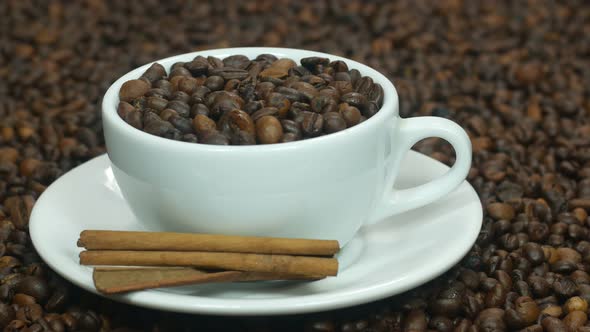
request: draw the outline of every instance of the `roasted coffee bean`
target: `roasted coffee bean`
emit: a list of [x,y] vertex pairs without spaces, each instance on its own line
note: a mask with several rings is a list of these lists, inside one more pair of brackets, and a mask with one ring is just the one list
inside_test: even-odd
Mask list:
[[265,103],[264,101],[251,101],[247,103],[246,104],[243,110],[247,113],[251,115],[255,112],[264,107]]
[[190,106],[186,103],[182,101],[178,100],[172,100],[174,101],[170,101],[167,105],[166,108],[171,109],[177,112],[177,114],[183,117],[187,117],[190,116]]
[[342,116],[346,123],[348,127],[351,127],[359,123],[360,121],[361,116],[361,112],[357,108],[346,103],[342,103],[341,105],[340,103],[338,110],[339,112]]
[[235,79],[242,80],[248,77],[249,75],[248,71],[241,69],[234,68],[230,67],[224,67],[220,68],[216,68],[209,70],[209,74],[213,76],[220,76],[222,79],[227,80]]
[[212,91],[216,91],[221,90],[224,88],[225,83],[224,79],[220,76],[210,76],[206,79],[205,83],[205,87],[206,87]]
[[177,129],[182,133],[184,134],[188,134],[193,132],[193,125],[191,120],[187,118],[183,117],[179,115],[172,115],[166,120],[169,122]]
[[323,114],[323,129],[325,133],[332,133],[346,129],[347,125],[344,119],[340,113],[334,112],[330,112]]
[[248,134],[253,138],[255,136],[256,132],[254,121],[251,118],[246,112],[240,110],[234,109],[224,114],[220,120],[217,125],[219,131],[227,136],[231,138],[231,141],[238,140],[244,143],[250,141],[243,133],[241,136],[243,137],[239,138],[241,131]]
[[[199,103],[195,104],[193,104],[192,108],[191,106],[190,115],[188,115],[192,118],[200,114],[201,115],[208,116],[210,112],[209,113],[209,109],[205,104]],[[163,118],[162,114],[161,115]]]
[[137,79],[135,80],[131,80],[124,83],[121,87],[119,93],[119,97],[121,101],[130,102],[137,98],[141,97],[146,93],[147,93],[150,88],[149,84],[142,80]]
[[153,83],[165,77],[166,76],[166,72],[165,68],[161,65],[157,63],[153,63],[141,76],[147,79],[152,83]]
[[245,69],[250,65],[251,61],[246,56],[242,55],[234,55],[224,58],[222,61],[225,67],[230,67],[240,69]]
[[290,107],[291,103],[287,97],[283,94],[277,92],[273,92],[267,96],[265,105],[268,107],[275,107],[278,111],[277,115],[281,118],[285,118]]
[[137,111],[130,111],[125,117],[125,122],[126,122],[130,125],[138,129],[143,129],[143,121],[141,112]]
[[224,135],[220,133],[215,130],[210,130],[212,131],[207,131],[200,135],[199,143],[214,145],[229,145],[230,143],[229,139]]
[[336,101],[332,98],[328,96],[322,95],[318,95],[320,96],[315,97],[312,99],[310,104],[313,111],[322,114],[330,112],[334,112],[338,111],[338,105]]
[[279,142],[283,136],[283,130],[280,122],[275,116],[266,115],[256,120],[256,136],[259,143],[264,144],[271,144]]
[[161,119],[165,121],[169,121],[170,118],[174,116],[179,116],[179,115],[175,110],[169,109],[165,109],[159,114]]
[[578,287],[571,279],[567,278],[563,278],[559,280],[558,280],[553,283],[553,289],[557,296],[564,298],[568,298],[574,296],[578,291]]
[[160,111],[164,110],[167,106],[169,102],[165,99],[161,97],[148,97],[147,100],[146,106],[150,108],[155,110]]
[[171,102],[172,101],[176,101],[180,102],[184,104],[188,104],[190,102],[191,96],[185,92],[183,91],[177,91],[173,93],[172,93],[170,97]]
[[214,121],[205,115],[199,114],[198,114],[194,117],[193,122],[193,128],[195,132],[196,132],[198,136],[202,136],[206,133],[210,131],[215,131],[216,129],[216,125],[215,121]]
[[264,107],[255,112],[251,115],[252,120],[255,122],[259,119],[264,116],[273,116],[278,117],[279,112],[278,108],[274,107]]
[[294,120],[300,124],[304,137],[314,137],[320,135],[323,128],[323,123],[324,123],[322,115],[314,112],[305,112],[305,111],[300,114],[300,116]]
[[21,280],[18,284],[15,289],[18,293],[22,293],[30,296],[36,299],[37,302],[42,303],[50,296],[50,289],[45,280],[39,277],[30,276]]

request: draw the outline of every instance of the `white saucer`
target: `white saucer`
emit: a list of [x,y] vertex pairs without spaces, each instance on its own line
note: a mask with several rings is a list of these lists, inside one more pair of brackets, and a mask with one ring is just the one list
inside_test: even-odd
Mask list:
[[[144,291],[111,297],[116,300],[136,305],[169,311],[223,315],[267,315],[304,313],[342,308],[381,299],[411,289],[440,275],[459,261],[468,251],[477,238],[482,223],[482,207],[476,192],[465,181],[458,189],[441,200],[422,208],[398,215],[375,225],[364,227],[339,255],[340,269],[339,276],[313,282],[274,282],[204,285]],[[58,179],[48,188],[35,205],[30,220],[30,235],[38,252],[51,268],[78,286],[96,293],[92,282],[91,269],[78,264],[79,249],[76,245],[79,233],[85,229],[141,230],[141,226],[127,206],[113,177],[108,157],[104,155],[87,162]],[[423,183],[446,172],[448,167],[424,155],[410,150],[403,162],[396,187],[404,188]]]

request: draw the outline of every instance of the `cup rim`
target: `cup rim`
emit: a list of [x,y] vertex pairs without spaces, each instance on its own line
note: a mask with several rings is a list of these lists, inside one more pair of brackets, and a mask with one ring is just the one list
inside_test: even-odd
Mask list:
[[[178,149],[187,149],[191,151],[263,151],[300,149],[310,145],[331,144],[364,131],[371,131],[381,122],[386,120],[390,116],[398,116],[399,111],[398,104],[398,94],[392,82],[383,74],[369,66],[348,58],[326,53],[302,49],[270,47],[237,47],[233,48],[222,48],[205,50],[180,54],[156,60],[131,70],[120,77],[110,85],[103,97],[102,104],[102,114],[103,122],[108,122],[110,126],[129,137],[144,141],[148,144],[160,144],[163,148]],[[384,100],[383,104],[375,115],[361,123],[341,131],[307,139],[284,143],[245,145],[215,145],[178,141],[153,135],[133,127],[125,122],[116,112],[119,101],[118,93],[123,83],[129,80],[138,78],[154,63],[165,64],[164,67],[169,68],[174,62],[191,60],[198,55],[207,56],[214,56],[222,58],[237,54],[244,54],[251,58],[253,54],[272,54],[278,57],[304,57],[311,56],[328,57],[331,61],[340,60],[346,62],[349,68],[359,70],[363,76],[370,76],[374,82],[381,84],[384,92]]]

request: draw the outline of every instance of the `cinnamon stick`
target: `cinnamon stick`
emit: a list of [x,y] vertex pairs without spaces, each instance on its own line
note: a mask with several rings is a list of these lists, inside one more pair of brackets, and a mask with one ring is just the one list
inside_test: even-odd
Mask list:
[[339,251],[339,242],[334,240],[322,240],[279,238],[220,235],[160,232],[115,231],[101,230],[84,230],[80,235],[77,246],[95,250],[117,250],[192,251],[230,252],[245,253],[274,254],[317,256],[331,256]]
[[80,265],[109,265],[140,266],[175,266],[192,267],[208,269],[230,270],[275,273],[318,277],[323,276],[336,276],[338,269],[338,261],[333,258],[327,258],[300,256],[254,254],[217,252],[189,252],[167,251],[129,251],[107,250],[90,250],[80,252]]
[[207,272],[192,268],[172,267],[165,268],[95,268],[93,272],[93,279],[96,289],[102,293],[107,294],[114,294],[156,288],[211,283],[252,281],[275,280],[290,280],[311,279],[307,277],[295,275],[287,275],[256,272],[232,271]]

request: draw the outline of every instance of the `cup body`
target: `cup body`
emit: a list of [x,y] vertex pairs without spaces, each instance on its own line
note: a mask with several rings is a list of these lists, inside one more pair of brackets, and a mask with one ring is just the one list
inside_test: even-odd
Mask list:
[[103,100],[103,121],[106,144],[114,175],[125,199],[136,216],[145,226],[147,230],[326,239],[337,239],[343,246],[370,217],[384,190],[385,177],[399,171],[388,163],[407,151],[396,149],[394,139],[398,130],[398,98],[394,87],[387,78],[373,69],[354,61],[332,55],[302,50],[275,48],[232,48],[190,53],[156,61],[168,69],[176,61],[189,61],[198,55],[224,57],[234,54],[243,54],[251,58],[263,53],[270,53],[279,57],[289,57],[296,61],[308,56],[321,56],[345,61],[351,69],[356,68],[365,76],[369,76],[384,88],[384,103],[382,109],[374,116],[361,124],[337,133],[301,141],[268,145],[238,146],[220,146],[179,142],[150,135],[128,125],[117,115],[118,91],[125,81],[140,77],[150,64],[138,68],[123,76],[110,87]]

